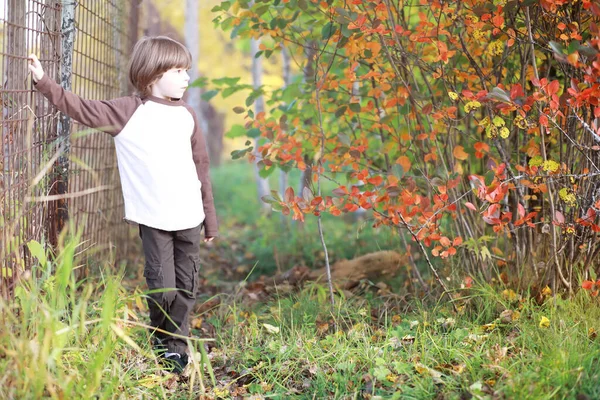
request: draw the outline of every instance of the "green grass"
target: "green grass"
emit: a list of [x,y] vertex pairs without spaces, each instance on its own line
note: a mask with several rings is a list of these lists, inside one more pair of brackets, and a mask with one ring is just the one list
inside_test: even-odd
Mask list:
[[[600,314],[597,304],[585,293],[579,293],[572,301],[548,298],[542,306],[524,298],[511,302],[503,298],[499,287],[479,286],[462,292],[467,298],[458,302],[465,305],[462,313],[456,314],[446,304],[428,305],[413,303],[417,310],[406,312],[391,306],[394,296],[382,295],[367,301],[364,297],[348,299],[338,297],[335,309],[330,311],[323,287],[309,286],[295,296],[277,299],[250,310],[231,307],[222,325],[218,326],[219,337],[213,363],[217,370],[226,370],[237,379],[214,389],[212,393],[250,392],[281,399],[293,395],[299,398],[353,398],[367,393],[381,398],[420,399],[502,398],[519,399],[575,398],[578,394],[600,399],[598,360],[600,352],[597,340],[589,338],[588,329],[598,327]],[[506,310],[519,311],[520,317],[503,322],[499,315]],[[550,320],[549,328],[539,326],[542,316]]]
[[[38,258],[38,265],[20,280],[12,300],[0,300],[0,315],[4,324],[0,334],[0,399],[35,399],[46,398],[61,399],[166,398],[174,391],[168,388],[174,377],[164,373],[151,349],[148,332],[141,311],[145,311],[144,296],[139,289],[129,293],[122,285],[123,268],[119,271],[111,270],[108,261],[97,276],[86,280],[76,280],[76,263],[79,246],[79,235],[65,239],[56,258],[52,260],[35,241],[29,244],[32,254]],[[189,342],[198,351],[191,374],[190,388],[198,387],[198,376],[205,371],[200,365],[204,351],[199,340]]]

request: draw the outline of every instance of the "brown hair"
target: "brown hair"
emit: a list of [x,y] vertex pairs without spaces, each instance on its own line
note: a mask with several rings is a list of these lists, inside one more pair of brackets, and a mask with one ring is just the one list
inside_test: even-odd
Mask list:
[[151,86],[162,77],[165,72],[173,68],[181,68],[190,69],[192,62],[191,54],[188,49],[180,43],[166,36],[159,36],[155,37],[144,37],[137,42],[134,47],[129,64],[129,78],[138,95],[146,97],[151,94]]

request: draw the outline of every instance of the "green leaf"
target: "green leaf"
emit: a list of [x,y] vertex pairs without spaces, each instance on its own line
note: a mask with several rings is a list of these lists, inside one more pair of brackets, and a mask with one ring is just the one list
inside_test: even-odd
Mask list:
[[271,195],[266,195],[261,197],[261,200],[266,203],[271,204],[278,201]]
[[571,54],[577,51],[579,51],[578,50],[580,46],[580,42],[575,40],[570,43],[569,43],[567,51],[568,51],[568,54]]
[[323,27],[321,31],[321,35],[323,40],[327,40],[335,33],[335,29],[333,24],[334,23],[330,21],[324,26]]
[[249,129],[246,134],[248,137],[255,138],[260,136],[261,132],[259,128],[251,128],[253,129]]
[[262,89],[256,89],[247,97],[246,102],[246,106],[249,107],[255,102],[257,98],[259,98],[262,94]]
[[250,148],[239,150],[235,150],[231,152],[232,159],[238,159],[244,157],[248,152],[252,151],[253,147],[248,147]]
[[216,96],[219,92],[218,90],[212,90],[202,93],[201,97],[202,99],[203,100],[208,102],[209,101]]
[[209,80],[205,77],[199,77],[189,84],[189,87],[204,87],[207,85],[208,81]]
[[349,147],[351,145],[351,141],[349,137],[346,134],[340,133],[338,134],[338,138],[342,144]]
[[560,55],[564,55],[565,54],[564,47],[562,44],[554,41],[550,41],[549,44],[549,45],[553,52],[554,52]]
[[45,251],[44,247],[38,242],[34,240],[32,240],[27,243],[27,246],[31,254],[32,255],[36,258],[37,258],[41,266],[45,267],[47,262],[46,252]]
[[260,16],[264,14],[269,10],[270,6],[271,5],[265,4],[267,5],[262,5],[254,10],[257,15]]
[[350,103],[349,106],[350,110],[351,110],[356,113],[359,113],[361,111],[361,107],[360,103]]
[[259,176],[262,178],[266,178],[271,175],[276,168],[274,167],[270,167],[269,169],[263,168],[259,170]]
[[343,105],[336,110],[335,115],[336,118],[340,118],[346,111],[348,107],[346,106],[348,105]]
[[222,91],[222,97],[225,98],[229,97],[230,96],[240,90],[242,89],[239,87],[228,87]]
[[223,77],[225,78],[220,78],[212,79],[212,83],[219,86],[221,85],[225,85],[232,86],[236,84],[240,81],[241,77]]
[[390,370],[383,366],[379,366],[373,370],[373,376],[379,381],[383,382],[387,382],[387,376],[391,374]]
[[234,138],[246,136],[247,131],[245,127],[241,125],[237,124],[235,126],[234,124],[226,135],[229,138]]
[[233,108],[234,113],[239,114],[241,114],[245,112],[246,110],[246,108],[239,106],[237,106]]
[[276,190],[271,190],[271,193],[274,198],[279,202],[283,201],[282,200],[282,199],[279,192]]

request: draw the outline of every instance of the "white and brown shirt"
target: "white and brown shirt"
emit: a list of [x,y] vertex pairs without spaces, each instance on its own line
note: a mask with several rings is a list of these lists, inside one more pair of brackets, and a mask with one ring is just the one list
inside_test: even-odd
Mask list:
[[45,74],[35,86],[45,97],[61,111],[84,125],[106,132],[114,138],[125,208],[125,219],[157,229],[172,231],[192,228],[204,222],[205,234],[209,238],[219,235],[209,172],[209,160],[204,140],[194,111],[182,100],[172,101],[151,96],[144,98],[129,96],[106,101],[86,100],[64,89]]

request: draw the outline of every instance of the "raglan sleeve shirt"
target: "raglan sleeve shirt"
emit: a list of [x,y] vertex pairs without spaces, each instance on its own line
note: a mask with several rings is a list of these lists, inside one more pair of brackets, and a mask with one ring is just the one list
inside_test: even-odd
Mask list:
[[[61,111],[86,126],[103,131],[114,137],[125,204],[125,218],[134,222],[169,231],[191,228],[190,224],[204,222],[205,237],[218,237],[218,226],[209,172],[209,159],[204,138],[194,110],[182,101],[171,101],[150,96],[144,100],[137,96],[130,96],[109,100],[87,100],[67,91],[45,74],[34,86]],[[191,116],[190,123],[173,122],[189,118],[188,111]]]

